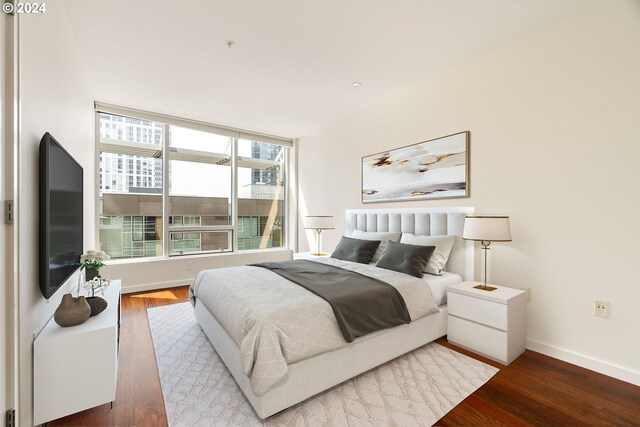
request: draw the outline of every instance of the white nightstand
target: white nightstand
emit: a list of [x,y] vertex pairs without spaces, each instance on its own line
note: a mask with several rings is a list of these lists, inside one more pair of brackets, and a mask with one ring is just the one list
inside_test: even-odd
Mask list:
[[526,335],[526,295],[525,291],[493,285],[498,288],[493,291],[486,291],[474,288],[479,282],[463,282],[448,287],[447,301],[448,309],[448,341],[454,344],[480,354],[507,365],[524,352]]
[[293,254],[293,258],[294,260],[305,259],[311,259],[326,258],[330,257],[330,253],[326,253],[326,255],[317,256],[311,255],[311,252],[303,252],[301,253],[295,253]]

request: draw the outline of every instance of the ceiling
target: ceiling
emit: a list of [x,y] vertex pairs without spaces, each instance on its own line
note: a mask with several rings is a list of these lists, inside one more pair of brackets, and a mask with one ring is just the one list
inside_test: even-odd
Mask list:
[[[93,97],[99,101],[288,137],[304,136],[343,116],[422,85],[437,73],[560,16],[584,2],[580,0],[193,0],[168,1],[147,0],[66,0],[65,4]],[[358,89],[351,86],[355,80],[363,83]],[[227,40],[235,42],[230,49]]]

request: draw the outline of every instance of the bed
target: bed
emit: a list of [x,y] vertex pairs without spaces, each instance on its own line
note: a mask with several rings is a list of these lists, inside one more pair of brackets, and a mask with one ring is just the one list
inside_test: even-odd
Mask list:
[[[407,302],[413,321],[409,324],[397,326],[363,336],[350,343],[342,342],[338,344],[334,338],[323,337],[316,349],[312,344],[314,334],[332,334],[324,327],[317,331],[305,332],[308,341],[304,346],[305,352],[296,353],[296,340],[284,349],[272,350],[281,338],[268,321],[258,332],[239,322],[231,323],[222,307],[228,308],[235,299],[256,293],[257,310],[286,298],[300,298],[301,304],[327,304],[323,301],[294,284],[277,283],[274,273],[255,267],[236,267],[200,273],[192,286],[192,296],[195,316],[202,328],[260,418],[264,419],[310,397],[445,335],[447,322],[446,287],[450,284],[472,278],[474,258],[472,243],[462,240],[464,217],[474,212],[472,208],[416,208],[408,209],[346,210],[345,235],[349,236],[356,230],[371,232],[400,232],[424,235],[455,235],[456,239],[447,264],[446,273],[441,276],[425,275],[425,280],[403,278],[403,273],[389,273],[375,267],[330,259],[319,261],[371,275],[377,275],[399,289]],[[259,361],[258,344],[268,349],[266,368],[257,375],[248,364]],[[215,276],[219,282],[247,283],[242,286],[228,286],[212,296],[207,294],[215,291],[203,283]],[[423,293],[433,297],[433,302],[421,302]],[[264,284],[269,279],[274,288],[266,288]],[[240,343],[240,336],[252,337]],[[241,312],[245,307],[239,305],[235,310]]]

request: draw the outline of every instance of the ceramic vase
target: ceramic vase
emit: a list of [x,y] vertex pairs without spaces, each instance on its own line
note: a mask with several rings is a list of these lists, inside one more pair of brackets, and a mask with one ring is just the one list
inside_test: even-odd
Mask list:
[[105,299],[101,297],[94,296],[92,297],[87,297],[86,300],[90,307],[91,311],[89,316],[94,316],[101,313],[107,308],[108,304]]
[[93,268],[86,268],[85,271],[85,280],[88,281],[92,280],[94,278],[99,276],[99,270],[97,270]]
[[54,319],[57,324],[63,327],[75,326],[83,323],[91,316],[91,308],[83,296],[75,298],[70,294],[65,294],[62,299],[61,303],[54,313]]

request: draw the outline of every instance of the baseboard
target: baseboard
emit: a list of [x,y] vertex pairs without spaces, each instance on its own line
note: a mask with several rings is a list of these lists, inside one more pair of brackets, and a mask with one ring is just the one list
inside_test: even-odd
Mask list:
[[625,368],[597,359],[544,343],[531,339],[527,339],[526,344],[526,348],[558,359],[611,377],[639,386],[640,386],[640,372],[638,372]]
[[136,285],[123,287],[121,291],[123,294],[141,292],[145,291],[156,290],[175,287],[188,285],[192,282],[193,278],[184,279],[173,281]]

